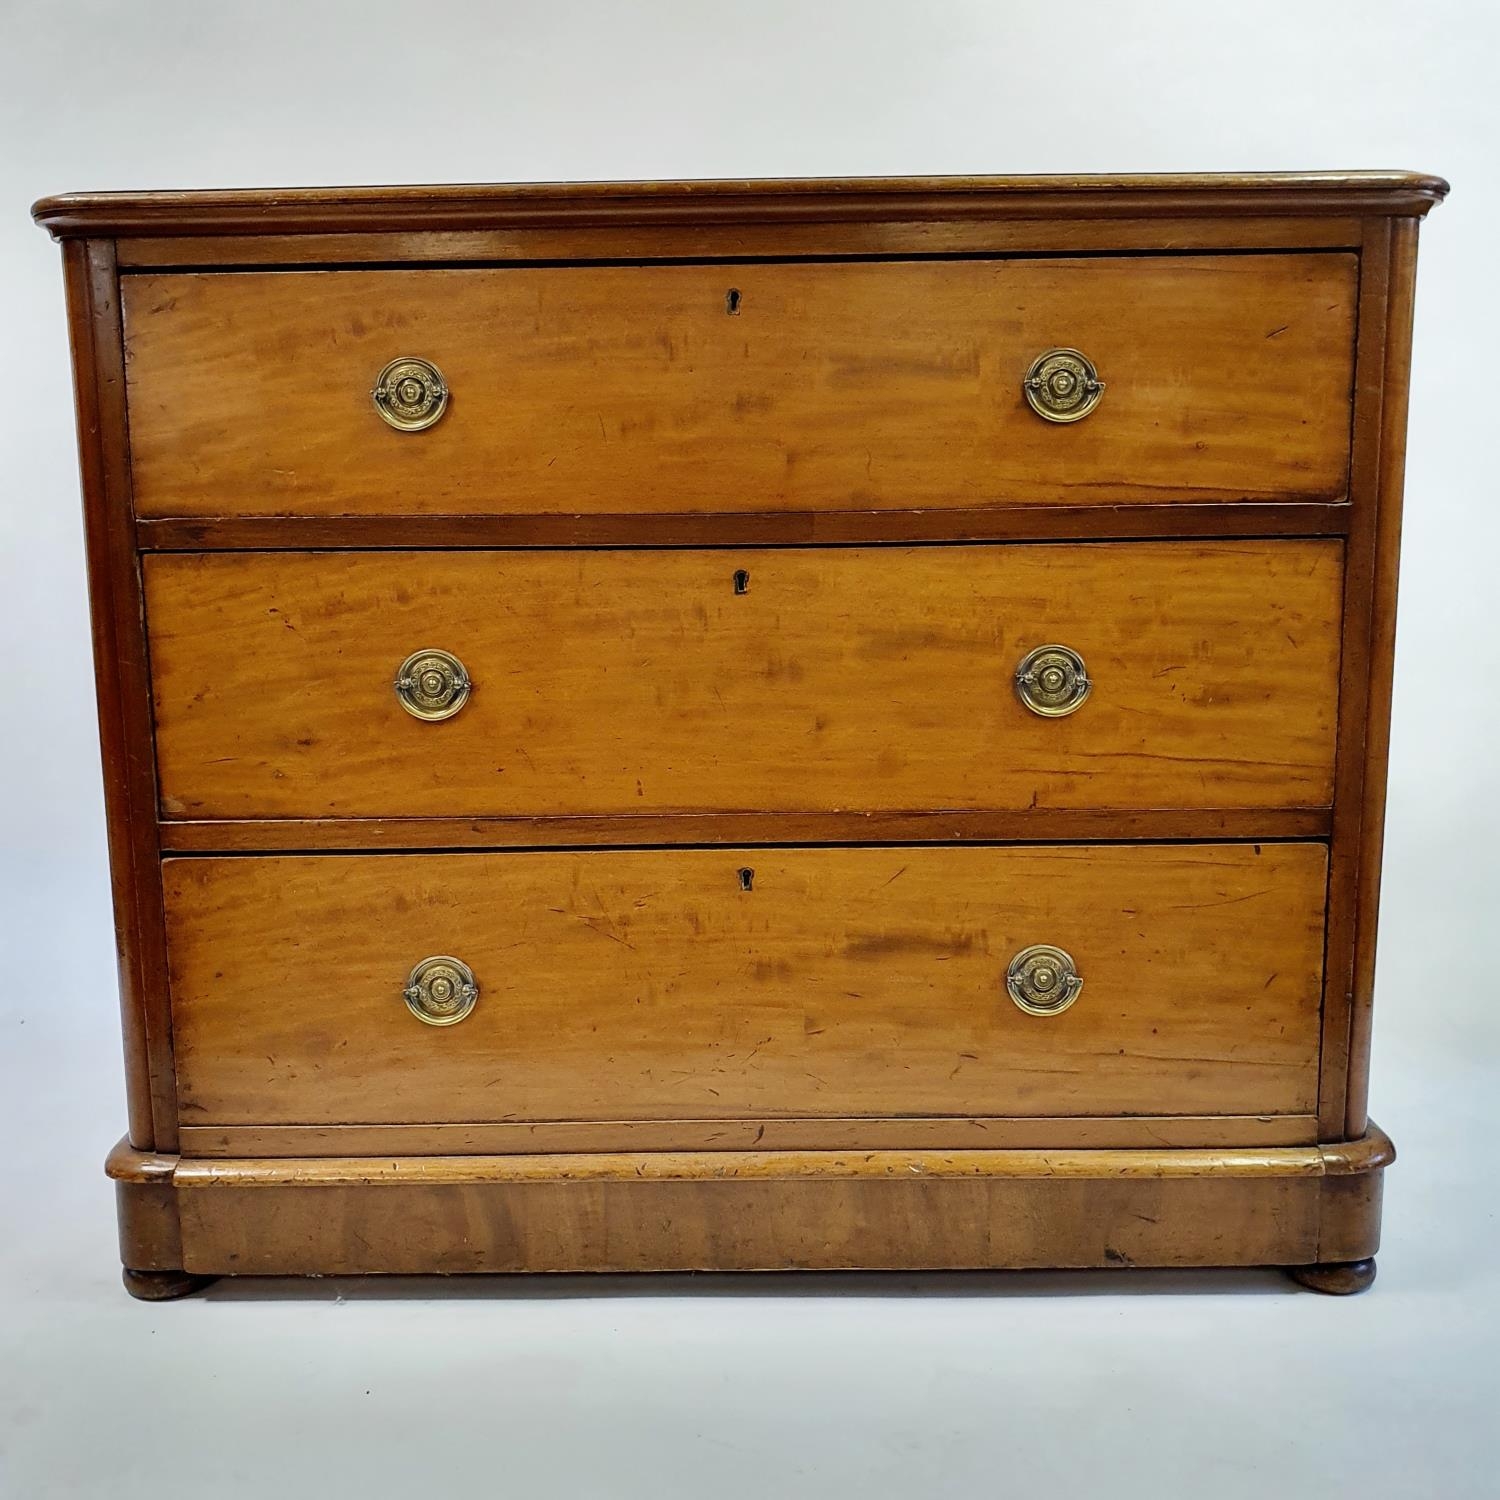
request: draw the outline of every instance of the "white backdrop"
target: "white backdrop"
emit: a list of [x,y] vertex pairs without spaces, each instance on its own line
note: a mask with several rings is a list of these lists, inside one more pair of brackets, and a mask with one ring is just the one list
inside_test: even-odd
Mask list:
[[[264,0],[236,5],[0,0],[0,699],[6,707],[0,743],[0,1119],[8,1148],[0,1204],[0,1495],[388,1494],[473,1481],[534,1496],[963,1495],[1044,1484],[1063,1496],[1107,1483],[1115,1494],[1493,1494],[1481,1460],[1496,1401],[1495,1191],[1482,1147],[1500,1037],[1493,978],[1500,798],[1494,796],[1500,669],[1496,384],[1500,19],[1487,0],[1260,0],[1252,5],[1015,0],[457,3],[453,0]],[[426,1288],[228,1289],[188,1304],[148,1309],[117,1290],[110,1197],[99,1168],[124,1119],[70,389],[58,253],[25,213],[36,196],[71,189],[730,176],[1341,168],[1407,166],[1450,176],[1455,193],[1426,223],[1421,252],[1372,1108],[1403,1150],[1388,1180],[1386,1244],[1376,1291],[1350,1304],[1293,1294],[1272,1276],[1042,1276],[567,1284],[567,1288],[465,1286],[429,1301]]]

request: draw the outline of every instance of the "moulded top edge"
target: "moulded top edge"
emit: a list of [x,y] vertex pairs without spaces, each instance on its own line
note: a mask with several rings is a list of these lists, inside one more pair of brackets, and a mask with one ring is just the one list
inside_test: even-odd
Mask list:
[[1349,214],[1422,215],[1449,192],[1446,180],[1403,170],[1337,172],[726,180],[620,183],[320,187],[230,190],[75,193],[41,199],[32,209],[33,217],[57,236],[101,237],[461,230],[555,224],[747,223],[785,221],[1194,216]]

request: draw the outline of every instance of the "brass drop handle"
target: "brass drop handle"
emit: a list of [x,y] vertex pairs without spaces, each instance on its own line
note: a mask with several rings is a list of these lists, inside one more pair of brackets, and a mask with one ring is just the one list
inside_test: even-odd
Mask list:
[[462,961],[448,955],[435,955],[424,959],[413,967],[403,990],[404,999],[410,1011],[419,1020],[431,1026],[446,1026],[458,1023],[470,1014],[478,1000],[479,990],[472,970]]
[[400,705],[412,716],[425,721],[441,721],[456,715],[468,700],[473,684],[461,661],[451,653],[437,648],[426,648],[411,655],[403,662],[395,677],[393,685]]
[[371,394],[377,412],[388,425],[400,432],[417,432],[433,426],[443,415],[449,399],[449,389],[439,370],[428,360],[404,355],[388,363],[378,376]]
[[1034,945],[1021,950],[1011,960],[1006,977],[1007,992],[1018,1008],[1030,1015],[1043,1016],[1056,1015],[1069,1008],[1079,997],[1083,984],[1073,959],[1066,951],[1052,945]]
[[1092,362],[1076,348],[1054,348],[1041,353],[1031,364],[1023,381],[1023,394],[1034,412],[1048,422],[1064,424],[1078,421],[1089,415],[1099,403],[1105,388]]
[[1065,645],[1049,644],[1038,647],[1027,653],[1016,669],[1015,684],[1017,695],[1026,708],[1039,716],[1051,718],[1065,717],[1077,711],[1089,697],[1093,687],[1083,659],[1078,653]]

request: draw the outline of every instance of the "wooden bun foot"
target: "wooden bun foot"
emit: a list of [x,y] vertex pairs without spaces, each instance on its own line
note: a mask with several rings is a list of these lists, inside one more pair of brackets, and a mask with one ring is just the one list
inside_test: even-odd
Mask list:
[[150,1301],[172,1300],[193,1294],[218,1278],[211,1276],[197,1275],[178,1270],[135,1270],[127,1267],[122,1270],[123,1284],[128,1293],[136,1299]]
[[1321,1264],[1287,1268],[1287,1274],[1298,1283],[1310,1289],[1327,1294],[1343,1296],[1364,1292],[1373,1282],[1376,1275],[1376,1260],[1372,1257],[1352,1262]]

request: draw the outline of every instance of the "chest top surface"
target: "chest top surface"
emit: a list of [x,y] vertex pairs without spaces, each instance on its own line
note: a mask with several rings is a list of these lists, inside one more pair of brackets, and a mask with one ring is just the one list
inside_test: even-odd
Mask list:
[[1201,215],[1208,216],[1358,214],[1423,215],[1449,191],[1441,177],[1406,171],[1337,172],[1132,174],[687,180],[669,182],[476,184],[72,193],[44,198],[33,206],[34,218],[58,236],[277,233],[405,227],[434,229],[535,222],[795,221],[808,218],[891,219]]

